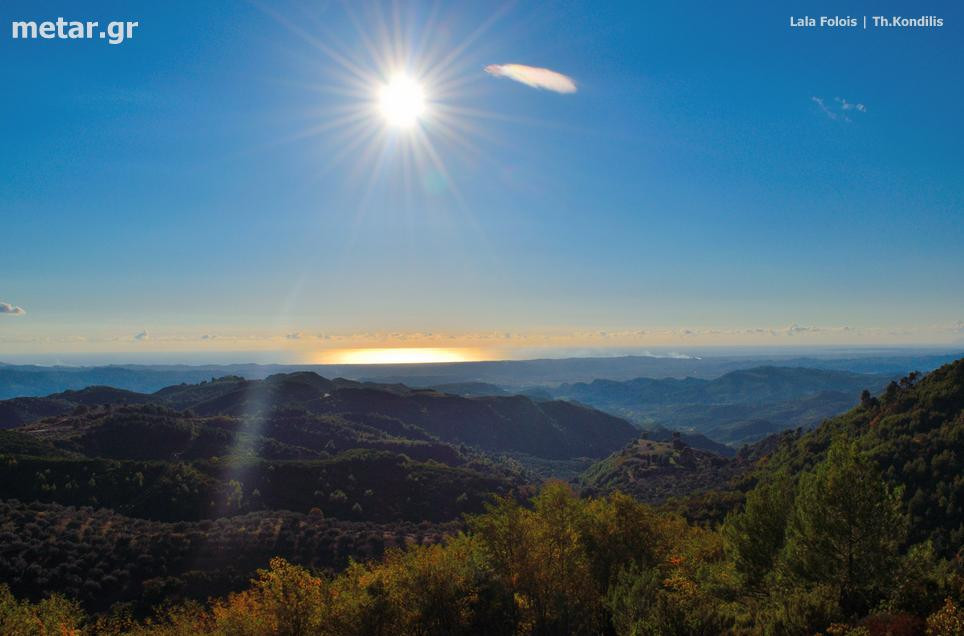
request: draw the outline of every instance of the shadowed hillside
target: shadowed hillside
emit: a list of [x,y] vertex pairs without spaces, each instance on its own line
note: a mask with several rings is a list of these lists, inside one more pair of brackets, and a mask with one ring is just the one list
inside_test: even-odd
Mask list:
[[279,409],[339,418],[356,426],[390,426],[394,420],[394,435],[423,441],[429,438],[450,443],[467,445],[494,452],[517,452],[545,458],[562,459],[579,456],[602,457],[634,437],[636,430],[623,420],[591,409],[561,402],[535,402],[523,396],[464,397],[433,390],[413,390],[401,385],[382,385],[337,379],[329,380],[310,372],[273,375],[261,381],[249,381],[235,377],[226,377],[195,385],[180,385],[164,388],[153,394],[142,394],[97,387],[26,401],[22,398],[0,402],[0,414],[8,412],[7,427],[18,425],[42,415],[62,415],[80,406],[111,404],[156,404],[202,416],[220,415],[239,418],[274,416]]

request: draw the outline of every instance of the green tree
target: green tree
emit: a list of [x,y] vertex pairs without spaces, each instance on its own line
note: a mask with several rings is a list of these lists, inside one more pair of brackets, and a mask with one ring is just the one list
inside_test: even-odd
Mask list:
[[787,530],[787,541],[782,555],[783,571],[793,581],[805,584],[828,584],[836,591],[842,610],[849,615],[861,615],[882,598],[898,565],[898,548],[906,534],[907,520],[902,509],[899,493],[889,488],[872,461],[859,453],[854,443],[839,437],[832,443],[826,459],[811,472],[802,475]]
[[762,586],[784,544],[788,519],[793,509],[794,495],[794,482],[784,471],[747,492],[746,502],[742,511],[729,514],[722,528],[727,552],[733,560],[735,568],[742,576],[747,586],[757,589]]

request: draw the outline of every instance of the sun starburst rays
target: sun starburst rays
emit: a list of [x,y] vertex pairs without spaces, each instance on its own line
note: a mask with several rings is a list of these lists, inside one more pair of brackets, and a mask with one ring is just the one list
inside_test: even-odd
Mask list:
[[478,75],[479,63],[471,61],[467,52],[501,14],[500,10],[457,42],[450,41],[440,5],[435,5],[427,16],[418,17],[395,2],[386,11],[376,6],[345,5],[353,45],[348,45],[319,20],[306,15],[294,22],[265,7],[265,11],[320,54],[320,58],[307,63],[318,68],[317,82],[304,87],[325,97],[325,106],[312,113],[307,124],[284,139],[301,142],[316,137],[323,140],[326,151],[321,171],[345,169],[360,189],[356,214],[364,216],[375,190],[386,187],[402,189],[394,200],[416,205],[430,180],[429,197],[448,196],[462,215],[471,216],[451,169],[451,163],[466,160],[477,162],[482,151],[477,142],[492,140],[480,122],[485,120],[464,105],[473,99],[472,78]]

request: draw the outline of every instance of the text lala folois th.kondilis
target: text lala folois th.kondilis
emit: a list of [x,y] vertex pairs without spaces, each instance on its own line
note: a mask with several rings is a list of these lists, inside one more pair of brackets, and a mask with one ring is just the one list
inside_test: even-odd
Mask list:
[[860,18],[852,16],[791,16],[789,18],[789,28],[840,28],[844,29],[861,27],[866,28],[870,27],[877,28],[881,27],[912,28],[935,28],[944,26],[944,18],[933,15],[911,17],[897,16],[865,16]]

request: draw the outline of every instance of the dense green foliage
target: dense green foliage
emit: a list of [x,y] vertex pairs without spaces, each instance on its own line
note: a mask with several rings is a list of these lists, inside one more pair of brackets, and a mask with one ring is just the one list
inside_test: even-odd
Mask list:
[[964,404],[964,359],[934,370],[921,380],[916,373],[890,385],[878,398],[867,397],[862,405],[842,415],[828,420],[816,430],[805,434],[785,433],[775,445],[775,450],[762,464],[755,477],[764,479],[781,470],[797,475],[825,459],[834,437],[843,436],[853,440],[859,450],[876,464],[889,486],[898,490],[910,519],[907,542],[916,543],[930,540],[938,553],[952,557],[964,544]]
[[786,540],[781,562],[788,577],[809,583],[830,586],[836,591],[842,608],[849,613],[867,612],[882,595],[896,571],[898,550],[905,537],[907,525],[898,496],[881,480],[873,462],[859,455],[853,443],[841,440],[831,447],[827,459],[812,472],[802,475],[798,485],[793,509],[787,520]]
[[748,588],[762,591],[767,576],[773,568],[775,561],[785,542],[787,522],[793,509],[794,493],[793,482],[784,474],[778,474],[768,481],[760,484],[747,494],[742,513],[731,515],[723,527],[723,533],[737,572],[742,575]]

